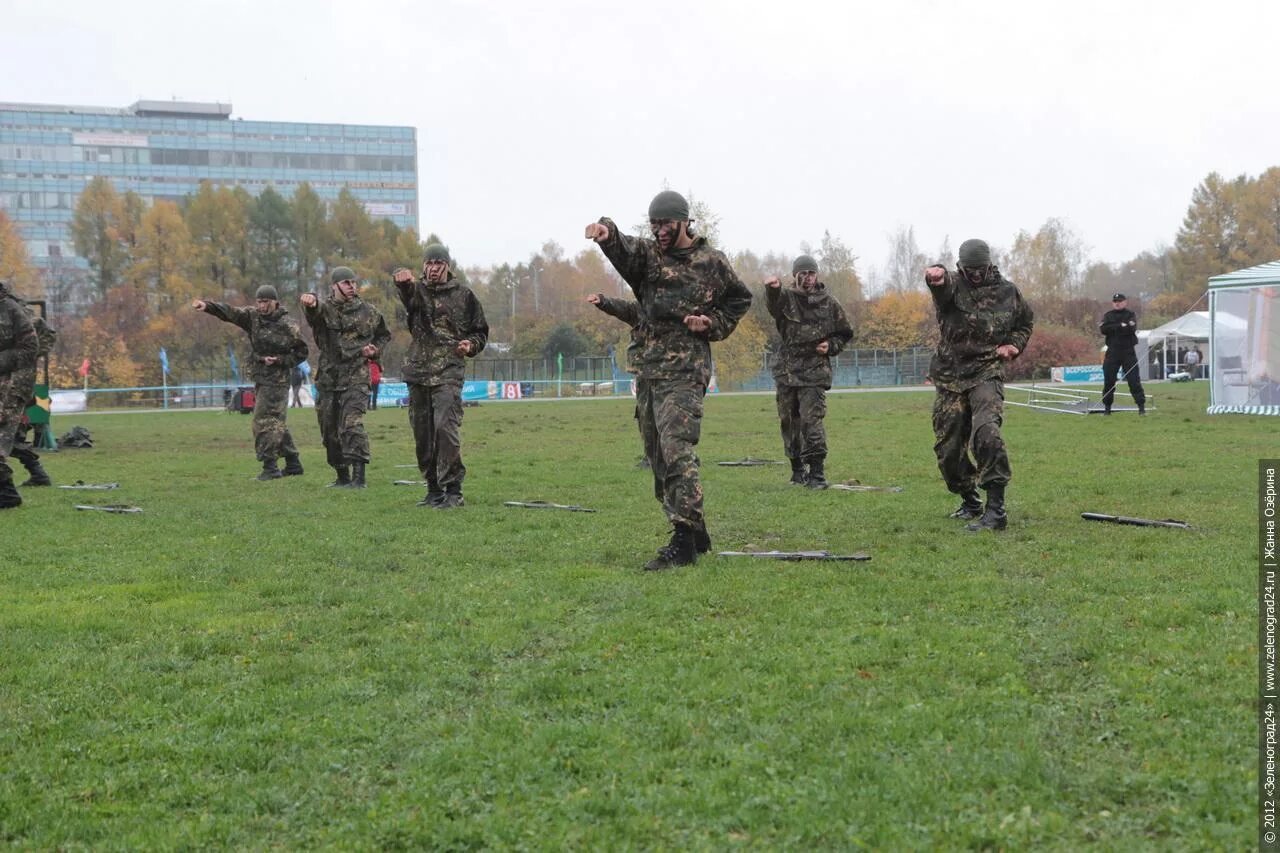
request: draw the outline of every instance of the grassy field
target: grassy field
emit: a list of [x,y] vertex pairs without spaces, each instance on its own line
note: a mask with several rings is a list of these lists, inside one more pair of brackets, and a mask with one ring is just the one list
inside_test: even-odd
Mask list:
[[[45,457],[55,481],[122,482],[116,493],[24,489],[25,506],[0,514],[0,842],[26,848],[318,847],[367,848],[724,848],[1241,849],[1256,843],[1256,470],[1258,457],[1280,456],[1274,419],[1204,415],[1207,385],[1155,386],[1158,411],[1150,416],[1079,417],[1010,409],[1004,426],[1014,468],[1007,533],[963,535],[932,459],[928,393],[841,394],[830,397],[828,477],[904,487],[901,493],[814,492],[786,485],[786,467],[724,468],[708,463],[745,457],[782,458],[771,396],[709,399],[701,446],[709,525],[716,549],[819,548],[870,553],[871,563],[787,563],[715,557],[666,574],[638,570],[667,535],[626,400],[496,404],[466,410],[467,508],[449,512],[415,508],[422,490],[390,484],[416,475],[404,411],[369,413],[374,459],[366,492],[331,490],[311,411],[291,414],[307,476],[258,484],[247,417],[213,412],[60,417],[57,431],[87,425],[98,446]],[[1082,522],[1080,511],[1190,520],[1194,531],[1121,527]],[[586,504],[597,515],[504,508],[510,499]],[[143,515],[76,512],[73,503],[140,504]]]

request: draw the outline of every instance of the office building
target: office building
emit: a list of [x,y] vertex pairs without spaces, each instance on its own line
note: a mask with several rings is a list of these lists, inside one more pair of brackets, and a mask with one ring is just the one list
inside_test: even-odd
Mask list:
[[231,104],[169,101],[140,101],[126,108],[0,103],[0,206],[18,226],[36,263],[46,267],[67,263],[84,269],[85,261],[76,257],[70,226],[79,194],[93,177],[109,177],[118,193],[133,191],[149,203],[158,199],[180,202],[197,191],[200,181],[243,187],[254,196],[270,185],[287,199],[303,181],[330,203],[345,186],[360,200],[371,216],[418,228],[416,129],[410,127],[233,120]]

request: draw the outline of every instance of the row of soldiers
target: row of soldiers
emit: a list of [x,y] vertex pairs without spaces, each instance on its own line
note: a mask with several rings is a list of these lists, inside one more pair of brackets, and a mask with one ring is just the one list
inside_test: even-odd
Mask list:
[[[672,527],[671,539],[644,567],[650,571],[691,564],[710,549],[696,450],[711,367],[711,344],[731,335],[754,298],[726,257],[695,232],[686,198],[666,190],[653,198],[648,211],[650,238],[627,236],[607,216],[586,226],[585,237],[595,242],[635,295],[634,302],[593,295],[587,300],[632,326],[627,364],[636,377],[636,418],[656,497]],[[1003,365],[1024,351],[1033,327],[1033,313],[1015,286],[1002,277],[985,242],[970,239],[961,246],[955,272],[935,265],[924,272],[942,334],[929,373],[937,391],[932,413],[936,459],[948,489],[962,498],[952,517],[969,521],[968,530],[1000,530],[1008,526],[1003,494],[1012,474],[1000,432],[1003,410]],[[404,268],[393,274],[413,342],[401,374],[409,387],[409,411],[419,469],[428,489],[419,505],[447,509],[462,506],[461,397],[465,361],[484,350],[489,332],[479,300],[453,277],[448,249],[435,243],[426,248],[421,277]],[[827,441],[823,423],[832,376],[830,360],[854,337],[846,313],[818,279],[818,264],[804,254],[793,262],[791,288],[774,276],[764,282],[766,303],[783,340],[774,369],[783,442],[795,483],[824,488]],[[370,445],[362,424],[369,393],[369,363],[378,361],[391,335],[381,314],[360,296],[353,270],[339,266],[330,273],[328,299],[305,293],[300,300],[319,352],[316,409],[327,460],[337,473],[332,487],[364,488]],[[253,309],[196,299],[192,307],[244,328],[254,349],[248,370],[256,385],[253,431],[263,481],[304,473],[285,420],[290,372],[308,357],[307,346],[272,287],[259,287]],[[5,326],[0,325],[0,376],[10,362]],[[0,476],[7,476],[4,419],[0,409]]]

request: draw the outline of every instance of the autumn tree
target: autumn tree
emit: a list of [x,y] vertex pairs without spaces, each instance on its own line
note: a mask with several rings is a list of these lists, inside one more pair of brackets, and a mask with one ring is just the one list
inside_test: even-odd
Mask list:
[[248,220],[249,256],[250,279],[257,285],[272,285],[283,296],[291,291],[295,280],[296,264],[292,254],[292,217],[288,202],[273,188],[269,186],[251,203]]
[[889,238],[890,253],[883,273],[883,284],[887,290],[901,292],[918,289],[924,268],[930,263],[917,244],[912,226],[900,226]]
[[71,226],[76,252],[88,262],[92,278],[100,296],[120,283],[129,258],[123,236],[128,229],[125,207],[121,198],[107,177],[95,177],[88,183],[78,199]]
[[331,215],[326,225],[325,256],[328,268],[343,265],[351,267],[364,278],[371,278],[376,271],[368,268],[364,260],[375,254],[379,245],[379,232],[364,207],[349,189],[344,187],[332,208]]
[[194,255],[191,238],[185,222],[176,204],[166,201],[157,201],[144,215],[137,229],[137,241],[134,251],[134,261],[129,270],[128,279],[131,284],[150,295],[153,305],[167,307],[184,305],[195,293],[189,274]]
[[728,386],[738,386],[759,374],[763,368],[766,343],[766,335],[761,325],[754,315],[748,314],[741,320],[733,333],[723,341],[712,344],[713,365],[718,383]]
[[933,302],[929,294],[918,289],[911,291],[891,291],[866,304],[860,323],[855,329],[857,345],[862,347],[886,349],[900,349],[928,344],[936,340],[936,323]]
[[293,249],[295,292],[310,292],[313,288],[318,267],[324,257],[327,215],[324,203],[308,183],[304,182],[296,188],[290,205],[291,235]]
[[1024,294],[1030,297],[1050,297],[1062,299],[1078,292],[1084,277],[1087,255],[1084,244],[1063,220],[1051,217],[1034,235],[1024,231],[1019,232],[1001,267],[1005,277],[1016,283]]
[[1244,265],[1241,261],[1245,255],[1239,227],[1238,208],[1248,180],[1242,175],[1228,182],[1215,172],[1208,175],[1193,192],[1192,200],[1175,240],[1173,262],[1176,290],[1202,290],[1206,279]]
[[240,289],[241,277],[237,260],[237,247],[243,242],[247,227],[248,216],[239,196],[226,187],[215,188],[209,181],[202,181],[197,192],[188,202],[185,217],[192,240],[195,257],[193,276],[196,287],[212,297],[223,298]]
[[38,298],[42,293],[41,279],[35,267],[31,264],[25,244],[17,228],[4,211],[0,209],[0,281],[6,282],[15,293],[27,298]]

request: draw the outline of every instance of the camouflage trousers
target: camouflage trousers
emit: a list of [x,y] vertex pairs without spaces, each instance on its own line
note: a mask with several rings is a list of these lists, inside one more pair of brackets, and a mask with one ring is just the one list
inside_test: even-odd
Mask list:
[[448,383],[434,386],[409,384],[409,417],[415,441],[416,458],[420,472],[427,483],[447,490],[451,486],[460,488],[466,472],[461,456],[461,429],[463,414],[460,383]]
[[339,390],[317,389],[316,411],[328,464],[334,468],[356,462],[368,462],[370,458],[369,440],[362,421],[368,401],[369,387],[366,383]]
[[252,426],[257,459],[264,462],[272,461],[281,457],[293,457],[299,454],[286,425],[286,413],[289,391],[288,386],[280,386],[257,384],[255,388],[255,401]]
[[785,454],[790,460],[824,458],[828,452],[824,422],[827,411],[825,389],[815,386],[795,386],[779,384],[776,389],[776,402]]
[[934,450],[944,481],[951,492],[962,495],[976,485],[982,488],[1007,485],[1012,475],[1005,446],[1000,433],[1004,400],[1002,380],[986,380],[965,391],[955,392],[938,387],[933,407],[932,420],[936,440]]
[[704,523],[703,492],[699,478],[699,460],[695,452],[700,436],[705,386],[692,379],[664,380],[637,378],[637,417],[646,454],[653,472],[655,497],[661,502],[668,518],[671,522],[699,526]]
[[7,464],[9,457],[13,456],[23,418],[30,396],[35,371],[19,371],[6,376],[0,376],[0,483],[10,482],[12,478],[12,468]]

